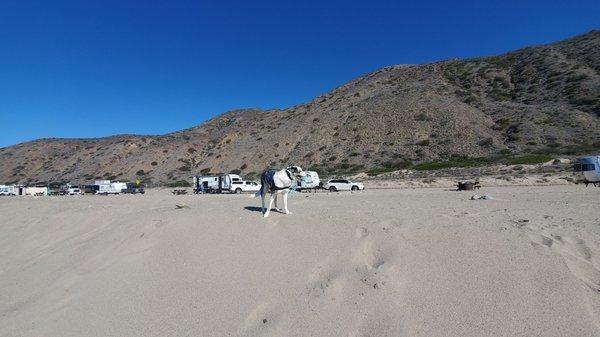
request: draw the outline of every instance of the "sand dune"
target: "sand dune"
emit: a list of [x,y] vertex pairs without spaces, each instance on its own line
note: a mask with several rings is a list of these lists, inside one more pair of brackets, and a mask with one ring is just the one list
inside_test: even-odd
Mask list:
[[[291,216],[275,212],[263,220],[258,209],[259,200],[237,195],[173,196],[164,190],[150,191],[146,196],[13,198],[0,198],[0,336],[430,336],[599,336],[600,328],[600,189],[573,186],[484,188],[476,193],[493,195],[494,200],[470,200],[469,192],[453,192],[445,189],[371,190],[355,193],[291,194],[290,201]],[[176,209],[174,204],[184,204],[189,207]]]

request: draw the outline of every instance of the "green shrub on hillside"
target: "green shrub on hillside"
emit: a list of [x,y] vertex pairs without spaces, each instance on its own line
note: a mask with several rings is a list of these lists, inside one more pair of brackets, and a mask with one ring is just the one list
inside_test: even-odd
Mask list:
[[412,166],[412,162],[405,160],[397,160],[395,161],[389,161],[385,162],[379,167],[373,168],[365,172],[370,176],[375,176],[381,174],[409,168]]
[[505,163],[509,165],[535,164],[537,164],[547,162],[553,159],[554,155],[544,154],[530,154],[532,155],[527,155],[521,156],[505,159]]

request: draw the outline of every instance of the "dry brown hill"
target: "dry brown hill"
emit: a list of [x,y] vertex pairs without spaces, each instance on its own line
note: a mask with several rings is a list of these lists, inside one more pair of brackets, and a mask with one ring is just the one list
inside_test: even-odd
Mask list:
[[268,167],[279,167],[292,163],[317,170],[323,174],[386,170],[414,165],[418,168],[434,168],[442,166],[467,166],[532,154],[587,153],[600,149],[600,32],[594,31],[561,42],[526,48],[498,56],[421,65],[402,65],[387,67],[354,80],[305,104],[282,110],[243,110],[228,112],[190,129],[159,136],[124,135],[93,139],[41,139],[0,149],[0,182],[71,181],[84,182],[100,178],[128,180],[137,179],[162,184],[188,179],[192,173],[241,171],[245,175],[253,175]]

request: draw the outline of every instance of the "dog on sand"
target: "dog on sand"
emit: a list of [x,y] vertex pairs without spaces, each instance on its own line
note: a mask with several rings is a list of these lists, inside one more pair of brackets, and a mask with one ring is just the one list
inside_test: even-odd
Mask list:
[[[252,197],[261,196],[262,202],[262,213],[264,217],[268,217],[274,202],[277,211],[287,214],[291,214],[288,208],[287,197],[288,197],[289,189],[293,183],[307,175],[299,166],[290,166],[280,170],[266,170],[261,176],[261,188],[257,193],[252,195]],[[283,211],[277,207],[277,197],[281,194],[283,198]],[[268,207],[265,207],[265,197],[270,194]]]

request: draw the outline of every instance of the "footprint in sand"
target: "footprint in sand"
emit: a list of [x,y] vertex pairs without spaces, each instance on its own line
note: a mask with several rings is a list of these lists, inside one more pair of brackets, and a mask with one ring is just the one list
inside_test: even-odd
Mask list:
[[355,268],[356,273],[362,283],[370,288],[377,290],[381,288],[386,285],[385,276],[383,270],[370,268],[367,266],[360,266]]
[[306,291],[306,294],[309,300],[309,304],[312,306],[320,299],[329,296],[335,299],[335,294],[339,292],[342,285],[339,279],[341,275],[341,271],[339,269],[339,265],[333,256],[330,256],[316,266],[310,274],[308,280]]
[[593,257],[591,249],[586,244],[584,240],[567,236],[563,236],[557,233],[545,232],[541,234],[535,233],[530,234],[531,243],[533,247],[549,249],[552,252],[562,257],[572,274],[596,291],[600,291],[600,269],[594,265],[592,261]]
[[400,219],[389,219],[381,222],[380,225],[383,232],[388,233],[391,231],[401,228],[403,225],[403,221]]
[[386,228],[397,228],[390,223],[384,223],[382,229],[383,232],[376,232],[369,236],[361,238],[358,248],[354,251],[353,260],[355,266],[354,270],[362,283],[374,289],[379,289],[386,284],[387,267],[390,267],[390,262],[394,256],[397,249],[397,242],[386,230]]
[[361,239],[359,238],[363,238],[369,235],[368,229],[364,227],[360,227],[356,229],[355,233],[355,237]]
[[394,245],[392,241],[384,238],[370,236],[363,239],[359,248],[355,251],[354,258],[357,264],[366,266],[370,269],[376,269],[388,261],[394,253],[395,249]]

